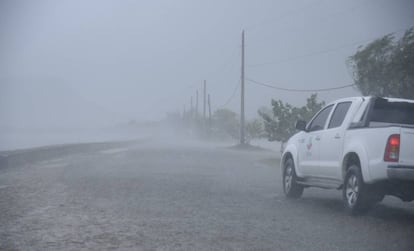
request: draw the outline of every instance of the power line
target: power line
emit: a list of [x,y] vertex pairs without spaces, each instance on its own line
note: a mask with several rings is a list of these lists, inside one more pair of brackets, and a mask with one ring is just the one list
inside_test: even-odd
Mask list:
[[[324,3],[328,1],[323,0],[321,1],[317,1],[307,5],[292,10],[288,10],[288,11],[281,15],[276,17],[278,21],[285,19],[285,17],[290,17],[293,16],[288,13],[291,13],[300,12],[303,10],[308,10],[313,7],[316,6],[324,4]],[[330,16],[333,15],[341,14],[356,10],[357,9],[361,6],[365,4],[366,4],[366,2],[362,2],[352,6],[351,7],[344,10],[329,12],[324,11],[324,13],[328,13],[329,14],[324,16],[326,17],[320,16],[317,17],[321,17],[325,18]],[[266,22],[266,20],[270,21],[271,20],[276,21],[272,17],[261,21],[261,22],[254,24],[256,25],[251,25],[246,28],[247,30],[254,29],[258,28],[256,27],[261,26],[265,23],[272,24],[272,28],[274,32],[275,28],[275,22]],[[278,22],[277,25],[280,26],[284,23]],[[376,1],[372,1],[375,2],[376,4]]]
[[[292,61],[298,60],[304,58],[310,57],[318,55],[336,51],[344,48],[356,45],[357,43],[351,43],[353,44],[348,44],[344,45],[329,49],[313,52],[301,55],[290,57],[277,61],[268,62],[264,63],[255,64],[247,65],[250,67],[257,67],[269,65],[276,65],[286,63]],[[362,42],[357,42],[359,43],[357,44],[361,43]]]
[[271,20],[273,24],[275,21],[279,21],[285,18],[286,17],[291,17],[291,15],[297,12],[300,12],[304,10],[309,10],[309,8],[319,5],[327,0],[320,0],[318,1],[312,2],[309,4],[292,9],[286,11],[280,15],[279,15],[275,17],[274,16],[266,18],[263,20],[258,22],[258,23],[250,25],[246,27],[245,26],[245,30],[251,31],[263,25],[263,24],[270,23]]
[[[257,67],[269,65],[276,65],[285,63],[297,60],[304,58],[311,57],[322,54],[324,54],[340,50],[349,47],[357,45],[362,43],[366,43],[374,41],[381,38],[375,37],[377,38],[372,38],[351,43],[342,45],[332,48],[329,49],[312,52],[305,54],[291,57],[283,59],[282,60],[263,63],[247,65],[250,67]],[[405,29],[400,29],[396,31],[387,34],[397,34],[408,29],[409,28],[403,28]]]
[[272,85],[254,80],[247,78],[245,79],[251,83],[252,83],[266,87],[283,91],[294,92],[318,92],[329,91],[347,88],[350,87],[355,86],[355,84],[352,84],[335,87],[330,88],[314,89],[301,89],[285,88]]
[[[303,6],[285,11],[285,12],[278,16],[274,16],[266,18],[263,20],[258,22],[258,23],[250,25],[246,27],[245,26],[245,30],[252,31],[250,30],[258,29],[256,28],[265,24],[270,24],[274,25],[276,21],[280,21],[286,18],[287,17],[292,17],[292,14],[296,14],[301,12],[305,10],[307,11],[312,8],[315,7],[319,6],[330,1],[322,0],[321,0],[319,1],[311,2],[311,3]],[[328,12],[324,10],[324,13],[326,13],[329,15],[325,15],[325,18],[333,15],[341,14],[353,11],[366,4],[370,1],[368,0],[365,2],[361,2],[357,4],[352,5],[351,7],[344,10],[340,10],[331,12]],[[374,0],[371,2],[376,4],[379,2]]]
[[237,83],[235,86],[234,90],[232,94],[223,105],[219,106],[219,108],[222,108],[227,106],[233,99],[238,91],[239,87],[240,87],[240,83]]
[[232,65],[231,61],[236,57],[238,52],[236,47],[231,50],[231,53],[229,54],[228,55],[220,66],[216,70],[212,71],[209,72],[206,76],[206,78],[210,78],[213,77],[213,78],[220,73],[222,73],[222,74],[228,71],[229,71],[229,66]]

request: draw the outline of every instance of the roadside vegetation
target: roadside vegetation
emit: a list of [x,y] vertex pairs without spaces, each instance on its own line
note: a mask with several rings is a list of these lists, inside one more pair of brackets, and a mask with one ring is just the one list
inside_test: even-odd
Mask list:
[[414,26],[406,31],[402,37],[397,39],[394,34],[389,34],[370,43],[363,47],[360,47],[356,53],[349,58],[347,63],[353,75],[354,83],[362,95],[382,96],[400,98],[414,99]]
[[[364,96],[381,96],[414,99],[414,26],[405,32],[398,40],[394,34],[389,34],[366,45],[359,47],[355,54],[348,58],[347,65],[352,74],[355,88]],[[246,121],[246,142],[258,138],[266,138],[270,141],[280,141],[283,149],[284,144],[292,135],[296,133],[295,124],[298,119],[308,121],[325,105],[324,101],[318,99],[317,93],[313,93],[308,97],[304,106],[296,107],[280,99],[272,99],[269,107],[263,107],[258,110],[258,117],[250,120]],[[183,113],[169,113],[166,120],[184,129],[184,133],[205,139],[226,140],[231,139],[240,140],[240,119],[239,114],[229,109],[221,108],[216,110],[210,115],[204,117],[194,109]]]
[[[352,73],[355,86],[363,96],[379,96],[414,99],[414,26],[406,31],[402,37],[397,40],[394,34],[387,35],[359,48],[357,52],[348,59],[348,66]],[[298,107],[294,106],[281,100],[272,100],[270,109],[266,107],[259,109],[258,113],[263,120],[265,134],[269,141],[278,141],[284,144],[292,135],[296,133],[295,124],[298,119],[309,121],[315,113],[325,105],[325,101],[319,101],[316,93],[307,98],[306,106]]]
[[[206,119],[200,114],[195,111],[190,111],[183,114],[177,113],[169,113],[167,116],[167,122],[175,127],[176,131],[180,131],[185,134],[190,136],[207,140],[231,140],[238,141],[240,138],[240,119],[239,114],[229,109],[221,108],[214,111],[211,116],[206,116]],[[264,130],[264,123],[259,117],[246,121],[246,139],[248,143],[251,139],[265,138],[266,134]]]

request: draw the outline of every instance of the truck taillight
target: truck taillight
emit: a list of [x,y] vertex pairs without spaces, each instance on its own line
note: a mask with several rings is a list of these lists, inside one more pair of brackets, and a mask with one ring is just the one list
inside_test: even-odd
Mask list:
[[399,157],[400,139],[400,135],[398,134],[392,134],[388,139],[387,144],[385,150],[384,157],[384,161],[393,162],[397,162],[399,161]]

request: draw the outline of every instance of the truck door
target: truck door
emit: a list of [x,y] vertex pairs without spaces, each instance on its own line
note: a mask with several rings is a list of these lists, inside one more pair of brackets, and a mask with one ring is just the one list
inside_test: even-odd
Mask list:
[[341,179],[341,170],[340,166],[343,149],[344,138],[345,134],[345,130],[343,123],[350,107],[353,102],[341,102],[336,105],[329,122],[327,129],[322,132],[320,136],[320,161],[319,159],[321,176],[328,178]]
[[301,171],[304,176],[319,176],[319,170],[320,147],[321,135],[326,125],[327,120],[332,110],[333,106],[334,105],[330,105],[321,110],[312,120],[308,126],[306,131],[300,139],[299,154],[298,158],[299,160],[299,167]]

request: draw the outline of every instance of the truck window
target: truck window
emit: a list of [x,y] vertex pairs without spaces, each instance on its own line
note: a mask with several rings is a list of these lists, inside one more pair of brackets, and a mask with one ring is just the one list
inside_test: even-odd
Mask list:
[[309,128],[309,131],[315,131],[322,130],[324,127],[326,123],[326,121],[332,109],[333,105],[331,105],[325,108],[320,112],[318,114],[312,121],[308,128]]
[[347,113],[352,102],[341,102],[343,103],[338,103],[334,111],[328,127],[329,128],[335,128],[341,126]]
[[403,124],[414,125],[414,103],[407,102],[401,101],[391,102],[386,99],[380,98],[375,101],[370,118],[370,122],[390,123],[395,124]]

